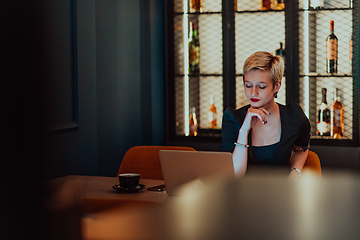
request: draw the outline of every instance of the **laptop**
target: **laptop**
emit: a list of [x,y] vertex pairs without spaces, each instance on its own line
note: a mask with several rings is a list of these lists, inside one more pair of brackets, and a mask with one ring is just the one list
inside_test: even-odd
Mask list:
[[223,176],[229,178],[235,178],[232,155],[228,152],[197,151],[162,150],[159,151],[160,160],[166,191],[169,196],[177,195],[177,189],[184,184],[195,180],[199,180],[205,184],[211,178]]

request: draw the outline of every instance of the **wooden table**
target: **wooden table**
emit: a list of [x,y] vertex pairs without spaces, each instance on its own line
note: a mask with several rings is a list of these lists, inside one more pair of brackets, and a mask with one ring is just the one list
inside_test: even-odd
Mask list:
[[[205,239],[209,240],[226,239],[328,239],[360,239],[360,179],[359,175],[333,173],[320,179],[312,176],[303,176],[299,179],[292,180],[274,175],[251,176],[231,181],[216,181],[212,185],[205,187],[190,184],[184,188],[181,196],[168,198],[165,193],[152,192],[148,191],[130,195],[118,194],[111,189],[112,185],[116,183],[115,178],[87,177],[69,177],[70,182],[77,180],[86,181],[85,198],[94,199],[106,199],[120,203],[104,208],[99,209],[82,214],[80,228],[80,235],[82,240],[133,239],[167,239],[192,240]],[[144,182],[149,185],[156,185],[160,182]]]
[[226,239],[325,239],[360,239],[360,175],[345,174],[335,172],[320,179],[310,175],[294,180],[272,175],[246,177],[232,181],[216,181],[213,185],[201,188],[189,185],[180,196],[162,205],[158,208],[149,208],[145,210],[124,212],[121,209],[99,213],[97,222],[88,222],[88,226],[94,227],[94,231],[89,231],[88,239],[171,239],[192,240],[205,239],[209,240]]
[[[51,215],[51,222],[52,232],[57,233],[53,237],[57,239],[106,239],[107,227],[104,228],[104,222],[101,218],[115,214],[118,223],[122,221],[132,223],[126,220],[132,213],[160,206],[167,200],[168,196],[165,191],[161,192],[148,191],[147,189],[142,189],[135,193],[122,193],[112,187],[119,182],[118,178],[114,177],[80,176],[76,175],[71,175],[50,180],[48,184],[50,196],[47,201]],[[144,184],[146,187],[150,187],[165,184],[163,180],[140,179],[140,184]],[[135,225],[122,224],[123,231],[127,231]]]

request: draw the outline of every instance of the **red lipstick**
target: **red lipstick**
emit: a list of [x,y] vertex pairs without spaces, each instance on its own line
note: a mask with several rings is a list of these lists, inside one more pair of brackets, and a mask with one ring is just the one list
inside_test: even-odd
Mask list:
[[251,98],[249,99],[253,102],[258,102],[259,100],[260,99]]

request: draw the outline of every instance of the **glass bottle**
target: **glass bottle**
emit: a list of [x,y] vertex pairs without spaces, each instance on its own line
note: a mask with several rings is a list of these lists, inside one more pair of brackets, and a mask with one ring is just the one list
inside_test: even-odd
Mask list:
[[277,55],[281,56],[284,60],[285,62],[285,49],[283,48],[283,44],[284,43],[280,42],[280,48],[275,51],[275,55]]
[[318,112],[318,113],[317,134],[320,136],[330,136],[330,131],[331,125],[330,120],[331,122],[331,113],[329,108],[328,108],[326,96],[327,92],[327,90],[326,88],[322,88],[322,101],[319,107]]
[[189,121],[189,135],[192,136],[197,136],[197,122],[196,111],[195,107],[192,107],[191,109]]
[[333,104],[332,107],[333,114],[332,115],[332,138],[335,139],[342,139],[344,135],[344,108],[340,98],[340,89],[338,88],[336,88],[335,93],[335,99]]
[[283,0],[272,0],[272,7],[270,7],[274,10],[283,10],[285,7],[285,1]]
[[195,10],[196,12],[200,12],[202,8],[202,0],[191,0],[191,8]]
[[266,10],[270,10],[271,8],[271,0],[262,0],[262,6],[261,10],[264,10],[262,11]]
[[210,127],[212,129],[216,129],[217,127],[217,110],[215,104],[214,99],[212,96],[210,99],[209,119]]
[[332,19],[330,22],[330,33],[327,37],[326,42],[326,72],[329,73],[337,73],[338,63],[338,39],[334,33],[334,22]]
[[200,47],[199,40],[197,35],[196,24],[191,22],[190,23],[191,37],[188,44],[189,46],[189,73],[199,73],[199,69]]

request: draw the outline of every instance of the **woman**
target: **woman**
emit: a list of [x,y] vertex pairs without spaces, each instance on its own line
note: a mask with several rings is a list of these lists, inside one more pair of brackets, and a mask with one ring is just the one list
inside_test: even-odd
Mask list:
[[284,171],[289,172],[289,177],[299,177],[308,155],[309,142],[310,138],[310,123],[300,106],[296,104],[289,104],[285,106],[274,102],[281,85],[281,80],[284,73],[284,62],[280,56],[274,56],[270,53],[266,52],[256,52],[249,57],[245,62],[243,68],[243,79],[245,94],[250,104],[241,108],[235,110],[231,108],[226,109],[223,117],[222,126],[222,136],[223,142],[221,146],[223,151],[232,152],[236,177],[240,177],[244,176],[246,172],[254,166],[260,169],[265,169],[275,167],[284,169]]

